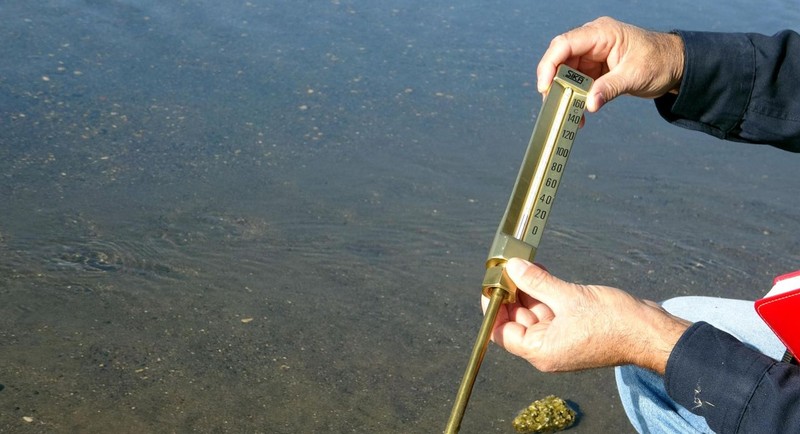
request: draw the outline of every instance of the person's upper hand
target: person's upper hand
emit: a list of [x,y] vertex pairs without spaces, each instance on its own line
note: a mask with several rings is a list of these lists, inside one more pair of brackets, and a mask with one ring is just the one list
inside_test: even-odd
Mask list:
[[[573,284],[558,279],[539,267],[521,259],[511,259],[505,267],[509,276],[518,286],[517,303],[501,305],[492,334],[492,340],[508,351],[527,360],[541,371],[568,371],[625,364],[635,364],[663,374],[670,352],[690,323],[669,314],[653,302],[641,300],[621,290],[603,286]],[[484,311],[489,299],[482,297]]]
[[539,92],[545,93],[553,79],[559,64],[565,64],[592,77],[595,81],[587,98],[587,110],[594,113],[607,102],[620,95],[625,94],[648,98],[656,98],[668,92],[677,92],[682,77],[684,61],[683,42],[678,35],[648,31],[607,17],[602,17],[554,38],[537,67],[537,87]]

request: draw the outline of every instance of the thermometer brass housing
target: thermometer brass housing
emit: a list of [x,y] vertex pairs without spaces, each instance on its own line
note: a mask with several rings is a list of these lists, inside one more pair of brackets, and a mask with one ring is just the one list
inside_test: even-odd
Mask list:
[[592,84],[592,79],[565,65],[561,65],[551,85],[538,117],[513,190],[508,204],[493,241],[486,263],[486,271],[481,290],[490,300],[457,395],[445,432],[449,434],[458,432],[479,368],[484,356],[498,310],[502,303],[515,303],[517,287],[506,275],[505,266],[508,260],[515,257],[533,261],[548,217],[585,108],[587,94]]

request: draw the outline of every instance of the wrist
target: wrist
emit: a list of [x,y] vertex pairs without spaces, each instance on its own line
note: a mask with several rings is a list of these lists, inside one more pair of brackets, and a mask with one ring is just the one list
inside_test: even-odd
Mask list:
[[662,376],[665,372],[667,363],[671,353],[680,338],[692,322],[672,315],[655,303],[646,301],[643,303],[640,320],[643,327],[643,332],[640,337],[640,344],[631,361],[638,366],[654,371]]
[[665,53],[668,53],[668,67],[670,84],[668,93],[675,94],[679,93],[684,70],[685,60],[685,49],[682,37],[676,31],[664,34]]

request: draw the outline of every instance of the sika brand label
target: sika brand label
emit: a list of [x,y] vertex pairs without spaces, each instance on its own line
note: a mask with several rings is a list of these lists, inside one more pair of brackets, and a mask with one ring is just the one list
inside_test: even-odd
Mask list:
[[585,77],[572,70],[567,70],[566,73],[566,78],[578,84],[582,84],[584,82],[585,78]]

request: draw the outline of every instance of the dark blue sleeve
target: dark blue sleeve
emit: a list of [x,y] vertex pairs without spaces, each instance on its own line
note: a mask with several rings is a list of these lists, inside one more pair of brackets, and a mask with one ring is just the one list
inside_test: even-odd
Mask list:
[[800,152],[800,51],[800,35],[791,31],[784,31],[771,36],[746,33],[722,33],[677,31],[684,41],[685,51],[685,67],[679,95],[668,94],[656,100],[656,107],[663,118],[676,125],[703,132],[726,140],[768,144],[793,152]]
[[698,322],[691,326],[679,340],[669,358],[665,375],[666,390],[674,400],[692,412],[704,417],[712,430],[719,434],[734,433],[797,433],[800,429],[800,367],[776,361],[746,346],[732,336],[704,322]]

